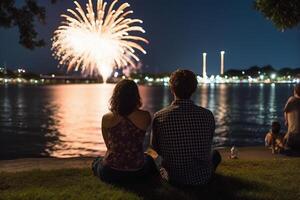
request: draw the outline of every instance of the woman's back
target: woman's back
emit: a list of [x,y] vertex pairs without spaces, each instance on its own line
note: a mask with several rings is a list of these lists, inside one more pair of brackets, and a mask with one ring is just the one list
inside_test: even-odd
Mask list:
[[108,114],[103,117],[103,124],[104,138],[108,149],[105,158],[105,163],[111,167],[120,170],[136,170],[142,168],[144,163],[144,159],[143,146],[146,130],[150,124],[151,118],[148,112],[138,110],[134,112],[127,117],[118,116],[111,113]]
[[110,113],[105,114],[102,119],[102,135],[107,148],[107,151],[104,159],[99,158],[95,159],[92,165],[92,168],[95,175],[100,177],[104,181],[112,183],[118,183],[121,181],[131,181],[132,179],[136,180],[157,172],[155,164],[152,158],[144,154],[143,147],[146,131],[150,125],[151,119],[149,112],[140,110],[142,104],[137,84],[132,80],[124,79],[117,83],[114,89],[110,102]]

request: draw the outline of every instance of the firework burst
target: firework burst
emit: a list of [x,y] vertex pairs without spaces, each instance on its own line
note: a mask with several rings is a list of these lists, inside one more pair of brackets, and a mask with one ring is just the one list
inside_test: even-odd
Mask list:
[[119,0],[114,0],[110,6],[102,0],[97,0],[97,5],[93,5],[92,0],[89,0],[86,6],[86,12],[76,0],[74,2],[76,6],[76,10],[67,9],[69,15],[62,14],[64,20],[54,33],[52,46],[53,56],[59,60],[59,65],[66,65],[68,71],[73,70],[78,71],[79,69],[82,73],[90,75],[95,74],[101,74],[106,79],[111,73],[114,68],[130,67],[134,67],[139,60],[134,51],[137,50],[145,54],[146,52],[139,42],[149,43],[142,37],[133,34],[140,32],[145,33],[143,28],[138,24],[144,23],[141,20],[129,18],[133,11],[129,10],[130,4],[124,3],[117,8],[115,7]]

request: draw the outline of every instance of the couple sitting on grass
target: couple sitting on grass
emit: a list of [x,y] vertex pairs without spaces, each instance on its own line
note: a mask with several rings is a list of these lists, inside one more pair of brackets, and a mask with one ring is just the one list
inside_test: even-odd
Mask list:
[[141,101],[137,85],[132,80],[121,80],[115,87],[110,102],[110,108],[111,112],[103,116],[102,123],[102,132],[105,143],[107,147],[107,152],[103,159],[98,158],[93,162],[92,166],[94,174],[104,181],[110,183],[125,183],[148,177],[159,177],[159,170],[153,158],[150,154],[145,154],[143,146],[146,133],[152,123],[152,131],[150,148],[162,157],[162,167],[168,175],[168,181],[172,184],[179,186],[199,186],[207,183],[211,180],[218,165],[221,161],[221,157],[218,151],[212,149],[212,142],[215,129],[215,122],[213,114],[208,110],[194,104],[190,98],[197,88],[197,79],[193,72],[186,70],[178,70],[171,74],[169,83],[171,91],[174,96],[174,100],[171,105],[156,113],[153,120],[148,111],[140,110],[141,105]]
[[272,127],[269,133],[267,133],[265,140],[267,146],[271,147],[272,151],[272,153],[293,153],[293,151],[299,151],[300,149],[300,84],[297,84],[294,89],[294,95],[288,99],[284,109],[285,124],[287,127],[287,133],[282,138],[280,131],[280,123],[276,121],[272,123]]

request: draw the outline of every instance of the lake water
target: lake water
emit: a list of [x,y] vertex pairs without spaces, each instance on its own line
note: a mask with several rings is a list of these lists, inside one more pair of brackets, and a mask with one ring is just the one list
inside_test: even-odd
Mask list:
[[[60,157],[95,156],[103,153],[106,149],[101,135],[101,116],[108,111],[108,101],[112,93],[114,85],[93,85],[83,84],[81,85],[59,85],[37,86],[0,86],[0,159],[6,159],[30,157],[41,157],[45,156]],[[260,145],[264,143],[264,136],[270,127],[270,123],[274,120],[279,120],[283,127],[283,108],[288,97],[292,95],[293,89],[293,84],[279,84],[275,85],[265,84],[256,84],[252,85],[246,84],[217,84],[213,85],[201,85],[193,97],[194,103],[209,109],[214,113],[216,121],[216,132],[214,140],[214,146],[229,146],[233,145],[244,146]],[[166,106],[172,101],[172,97],[167,86],[139,86],[143,102],[143,108],[153,113]]]

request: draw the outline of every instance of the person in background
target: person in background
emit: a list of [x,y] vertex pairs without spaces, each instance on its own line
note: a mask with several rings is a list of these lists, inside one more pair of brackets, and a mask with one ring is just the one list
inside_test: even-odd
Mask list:
[[212,151],[212,143],[215,130],[215,121],[212,112],[202,107],[197,106],[190,98],[197,88],[197,80],[195,74],[188,70],[177,70],[171,74],[169,83],[171,91],[174,96],[174,100],[171,105],[161,110],[155,114],[152,127],[152,147],[162,158],[162,165],[167,171],[169,182],[177,186],[198,186],[209,183],[218,165],[221,161],[221,157],[219,151]]
[[273,154],[278,153],[279,153],[283,152],[284,148],[284,147],[281,134],[280,133],[280,129],[281,127],[279,122],[275,121],[273,123],[272,121],[272,126],[270,131],[266,134],[265,140],[265,144],[266,146],[271,148]]
[[291,150],[300,150],[300,84],[297,84],[294,89],[294,95],[288,99],[288,100],[284,109],[285,123],[288,129],[286,135],[284,136],[284,140],[285,146]]
[[143,178],[156,174],[156,167],[154,162],[151,157],[144,154],[143,144],[144,142],[146,131],[151,123],[151,117],[148,111],[141,110],[141,100],[137,85],[133,80],[123,80],[118,82],[114,89],[110,102],[110,112],[104,115],[102,119],[102,135],[107,148],[107,151],[103,159],[98,158],[93,162],[92,167],[94,174],[104,181],[110,183],[124,183],[137,180]]

